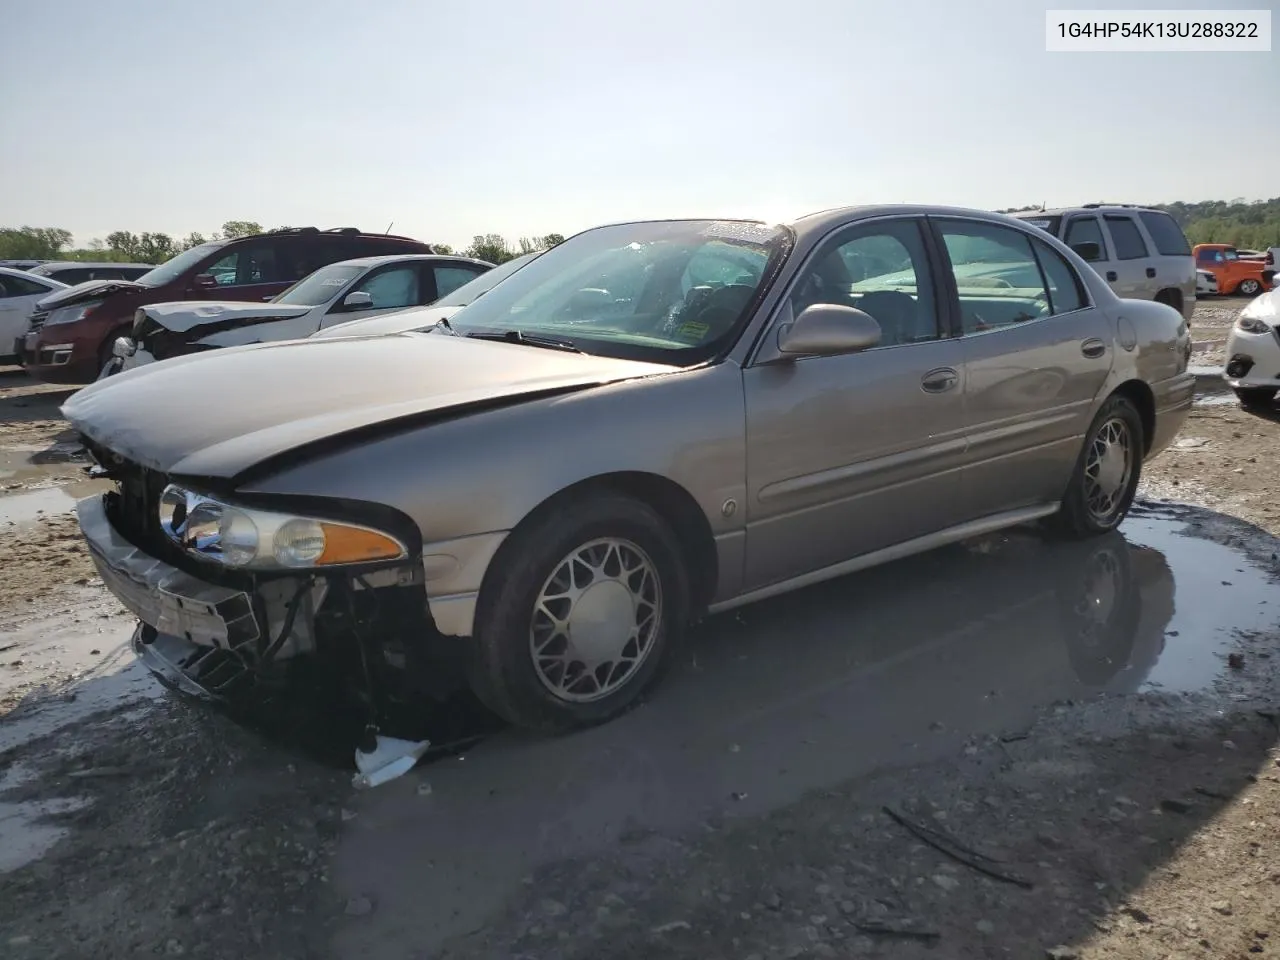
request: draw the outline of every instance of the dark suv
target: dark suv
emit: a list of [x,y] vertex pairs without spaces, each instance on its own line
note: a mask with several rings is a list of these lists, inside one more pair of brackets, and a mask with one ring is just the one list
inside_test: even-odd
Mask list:
[[29,373],[42,382],[82,384],[93,382],[110,356],[115,337],[129,331],[137,309],[145,305],[178,300],[261,301],[270,299],[297,280],[330,263],[360,257],[408,253],[435,253],[429,245],[401,236],[364,233],[354,228],[323,230],[305,227],[207,243],[188,249],[134,280],[114,279],[94,280],[56,293],[38,302],[26,335],[14,348]]

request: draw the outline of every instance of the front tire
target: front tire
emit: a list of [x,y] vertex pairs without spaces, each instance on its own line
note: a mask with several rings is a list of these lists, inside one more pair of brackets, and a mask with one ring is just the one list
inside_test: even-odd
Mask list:
[[604,723],[631,708],[661,673],[674,638],[688,622],[690,599],[689,579],[679,542],[664,520],[646,504],[615,493],[597,493],[545,513],[517,531],[503,545],[485,582],[476,616],[476,648],[470,668],[471,686],[482,701],[517,727],[554,733]]
[[1250,409],[1268,407],[1274,400],[1278,390],[1271,388],[1233,388],[1242,406]]
[[1106,401],[1091,425],[1058,513],[1052,517],[1051,526],[1066,537],[1081,538],[1101,535],[1115,529],[1127,515],[1138,486],[1145,449],[1145,432],[1140,414],[1132,402],[1124,396],[1113,396]]
[[1241,281],[1237,288],[1236,292],[1241,295],[1251,297],[1257,295],[1261,289],[1260,281],[1250,278]]

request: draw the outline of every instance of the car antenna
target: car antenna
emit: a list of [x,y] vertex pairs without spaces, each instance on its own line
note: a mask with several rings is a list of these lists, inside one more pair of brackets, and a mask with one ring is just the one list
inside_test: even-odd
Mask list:
[[389,223],[389,224],[385,231],[384,230],[384,235],[389,235],[391,229],[394,224],[394,220]]

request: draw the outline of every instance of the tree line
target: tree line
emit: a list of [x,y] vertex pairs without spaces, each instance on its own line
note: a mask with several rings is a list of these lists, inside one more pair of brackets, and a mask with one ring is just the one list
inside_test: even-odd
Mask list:
[[[1150,206],[1168,212],[1182,228],[1191,244],[1206,243],[1226,243],[1245,249],[1265,249],[1272,246],[1280,246],[1280,198],[1249,202],[1239,198],[1228,201],[1177,202]],[[1040,210],[1041,204],[1006,209],[998,212],[1011,213]]]
[[[102,262],[125,262],[159,264],[188,249],[212,241],[255,235],[266,232],[260,223],[233,219],[207,236],[199,232],[192,232],[180,240],[162,232],[113,231],[104,239],[95,239],[83,248],[73,248],[73,235],[66,229],[28,226],[0,228],[0,259],[25,259]],[[459,254],[499,264],[522,255],[553,246],[563,241],[564,237],[555,233],[530,238],[522,237],[512,245],[500,234],[475,235],[472,243]],[[441,254],[454,254],[453,248],[446,244],[431,244]],[[271,230],[283,230],[289,227],[276,227]]]
[[[34,227],[0,228],[0,259],[29,259],[161,263],[186,249],[213,240],[265,233],[260,223],[233,219],[208,236],[196,231],[179,240],[165,233],[116,231],[81,248],[72,248],[73,234],[62,228]],[[1237,198],[1229,201],[1178,202],[1153,205],[1170,213],[1183,229],[1191,243],[1228,243],[1251,250],[1280,245],[1280,198],[1249,202]],[[472,243],[458,253],[497,264],[563,242],[564,236],[557,234],[519,238],[513,245],[499,234],[474,235]],[[440,253],[454,254],[453,248],[445,244],[432,244]],[[1040,209],[1040,205],[1004,209],[1005,213]]]

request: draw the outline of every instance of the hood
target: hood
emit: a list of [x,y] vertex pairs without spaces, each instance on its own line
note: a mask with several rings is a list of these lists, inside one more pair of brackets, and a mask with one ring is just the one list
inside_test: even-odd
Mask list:
[[1240,315],[1246,317],[1259,320],[1272,326],[1280,326],[1280,288],[1269,292],[1258,295],[1241,310]]
[[310,335],[311,339],[363,336],[379,336],[425,329],[458,312],[462,306],[416,308],[387,314],[382,314],[349,321],[324,328]]
[[144,285],[123,279],[105,279],[87,281],[55,292],[37,302],[37,308],[41,310],[54,309],[90,300],[101,299],[120,290],[130,291],[151,289]]
[[408,333],[382,337],[291,341],[228,348],[189,355],[129,370],[80,389],[61,409],[70,424],[91,441],[144,466],[170,474],[229,479],[266,460],[313,443],[348,433],[492,403],[509,403],[525,397],[577,390],[625,379],[674,372],[670,367],[441,334]]
[[301,316],[311,311],[314,307],[263,302],[233,302],[188,301],[160,303],[146,306],[144,310],[153,321],[168,330],[176,332],[184,332],[194,328],[226,321],[228,326],[233,327],[242,325],[241,321],[256,319],[283,319]]

